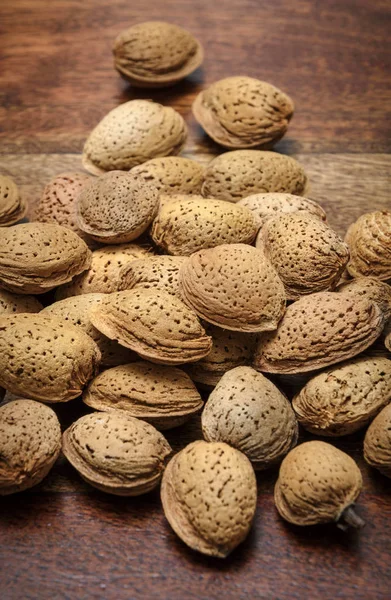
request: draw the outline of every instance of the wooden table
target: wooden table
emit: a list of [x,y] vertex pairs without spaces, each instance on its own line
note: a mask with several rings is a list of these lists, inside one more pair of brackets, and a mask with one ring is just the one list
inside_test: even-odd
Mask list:
[[[386,108],[390,108],[389,61],[390,3],[384,0],[221,0],[213,4],[204,0],[161,0],[133,2],[126,0],[20,0],[0,3],[0,143],[0,171],[15,178],[33,207],[45,183],[54,175],[70,169],[81,169],[80,152],[87,134],[107,111],[128,99],[146,97],[174,106],[185,118],[191,132],[184,153],[205,162],[220,149],[208,140],[191,116],[190,105],[197,92],[216,79],[233,74],[245,74],[269,81],[288,92],[296,102],[296,113],[286,136],[275,149],[295,156],[305,167],[311,180],[310,196],[326,208],[330,222],[342,235],[349,224],[365,211],[390,207],[390,140]],[[3,599],[140,599],[183,600],[296,599],[335,598],[371,600],[391,598],[390,481],[365,466],[362,457],[362,433],[340,440],[337,445],[350,453],[362,468],[365,485],[357,510],[368,523],[362,532],[346,534],[331,526],[304,528],[289,526],[276,515],[272,493],[276,472],[260,473],[257,516],[249,539],[225,561],[207,558],[188,549],[172,532],[162,514],[158,492],[134,499],[112,497],[86,486],[63,458],[44,482],[32,491],[0,499],[0,577]],[[111,41],[122,28],[151,18],[171,21],[189,28],[204,43],[206,54],[204,65],[185,82],[165,91],[136,91],[126,84],[112,68]],[[196,422],[167,436],[177,448],[200,435]],[[77,400],[57,409],[64,426],[84,411]]]

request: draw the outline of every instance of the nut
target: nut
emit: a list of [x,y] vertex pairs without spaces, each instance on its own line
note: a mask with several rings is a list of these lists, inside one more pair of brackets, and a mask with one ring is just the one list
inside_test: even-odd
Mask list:
[[0,385],[13,394],[23,396],[27,395],[33,399],[48,403],[65,402],[80,395],[85,384],[96,374],[100,359],[100,353],[94,341],[78,327],[73,326],[62,319],[39,314],[16,314],[18,315],[0,317]]
[[155,187],[160,195],[165,194],[169,195],[176,194],[200,194],[205,169],[202,165],[194,160],[182,157],[174,156],[170,156],[162,158],[155,158],[133,168],[130,172],[139,179],[143,179],[146,183]]
[[34,222],[16,225],[8,228],[0,229],[0,287],[19,294],[41,294],[69,281],[75,276],[89,268],[91,261],[91,253],[84,241],[76,234],[68,229],[56,224]]
[[93,486],[105,492],[121,496],[134,496],[146,493],[158,485],[165,465],[165,460],[172,451],[165,437],[151,425],[128,415],[123,411],[118,411],[107,413],[98,412],[83,416],[74,423],[63,433],[63,452],[68,460],[85,480]]
[[184,300],[200,317],[213,324],[226,329],[247,332],[256,332],[275,329],[285,310],[285,294],[283,285],[275,270],[260,251],[250,246],[242,244],[224,244],[217,247],[196,252],[182,265],[179,275],[179,287]]
[[338,286],[335,291],[348,295],[352,295],[356,297],[364,297],[378,304],[386,319],[391,318],[391,288],[388,284],[373,277],[360,277],[343,283]]
[[342,522],[348,520],[352,513],[352,505],[359,495],[362,487],[362,478],[360,470],[352,458],[348,455],[330,444],[320,441],[309,441],[298,446],[288,453],[281,465],[274,495],[276,507],[281,517],[291,523],[304,526],[332,522]]
[[187,135],[187,129],[184,121],[180,114],[170,107],[146,100],[132,100],[114,108],[100,121],[90,134],[84,146],[82,159],[84,168],[93,174],[98,175],[110,170],[128,170],[153,158],[179,154],[185,142]]
[[391,361],[386,358],[360,357],[322,372],[310,380],[293,400],[293,407],[300,424],[307,430],[318,435],[334,437],[351,434],[367,425],[382,408],[391,401]]
[[119,275],[119,291],[133,289],[159,289],[164,291],[181,299],[178,282],[180,266],[186,261],[186,257],[161,255],[147,258],[142,258],[133,261],[122,268]]
[[0,290],[0,315],[20,313],[37,313],[43,308],[42,304],[33,296],[14,294],[5,290]]
[[280,192],[298,195],[304,194],[307,181],[307,177],[300,164],[291,157],[271,152],[255,150],[238,150],[221,154],[210,162],[206,169],[202,189],[202,196],[226,200],[231,202],[235,202],[252,194],[270,192]]
[[348,244],[350,249],[350,260],[347,266],[348,272],[352,277],[371,276],[375,277],[381,280],[386,280],[391,279],[391,211],[384,210],[367,213],[360,216],[358,220],[349,227],[346,236],[345,240]]
[[197,96],[192,107],[193,113],[196,119],[214,141],[227,148],[250,148],[269,145],[281,139],[286,132],[289,122],[293,115],[294,107],[292,100],[283,92],[269,83],[245,76],[227,77],[216,82]]
[[140,361],[134,363],[111,368],[99,374],[90,384],[83,396],[83,401],[89,406],[95,409],[108,412],[114,409],[120,409],[132,416],[145,420],[159,429],[168,429],[184,423],[203,406],[201,397],[188,375],[180,369],[173,367],[154,365],[145,361]]
[[61,431],[59,422],[53,410],[49,407],[29,399],[18,399],[0,407],[0,495],[8,495],[28,489],[40,483],[48,473],[58,457],[61,447]]
[[211,346],[211,338],[206,335],[196,315],[182,301],[162,290],[150,289],[124,291],[111,294],[98,305],[92,308],[90,314],[91,321],[96,328],[111,339],[115,339],[121,344],[137,352],[141,357],[153,362],[164,364],[179,364],[198,360],[210,352]]
[[10,226],[22,219],[25,215],[28,207],[26,201],[21,196],[18,188],[15,182],[10,178],[0,174],[0,227]]
[[151,234],[153,241],[166,252],[170,254],[186,256],[201,249],[214,247],[218,245],[232,243],[251,243],[254,239],[258,229],[256,225],[254,216],[250,210],[244,207],[220,200],[208,199],[195,199],[190,196],[184,196],[181,201],[170,202],[161,207],[152,225]]
[[391,477],[391,404],[388,404],[376,417],[367,430],[364,441],[364,458],[371,466],[379,470],[384,476]]
[[171,459],[163,475],[161,490],[161,497],[165,516],[176,534],[191,548],[207,555],[224,558],[247,537],[255,513],[257,494],[255,474],[249,460],[243,454],[224,443],[209,443],[202,441],[197,441],[190,444]]
[[287,299],[296,300],[302,296],[321,291],[331,289],[336,285],[349,259],[349,251],[348,247],[337,234],[324,223],[317,218],[310,215],[297,214],[281,214],[267,221],[259,232],[256,242],[256,247],[260,249],[275,268],[285,287]]
[[295,415],[289,402],[276,386],[262,375],[250,367],[240,366],[229,371],[224,374],[210,395],[202,414],[202,429],[205,439],[210,442],[224,442],[243,452],[253,464],[254,469],[266,469],[277,462],[296,444],[298,436],[298,427]]
[[385,327],[384,332],[385,336],[384,343],[385,343],[385,347],[391,352],[391,320],[389,320]]
[[77,221],[80,229],[96,240],[103,243],[112,244],[131,242],[140,236],[148,227],[158,212],[158,194],[156,189],[133,174],[119,171],[112,171],[101,176],[82,189],[77,200]]
[[364,297],[348,296],[331,292],[320,292],[302,298],[289,306],[276,331],[260,335],[254,361],[255,368],[261,371],[284,374],[305,372],[334,364],[353,357],[368,348],[380,334],[384,326],[384,316],[378,306]]
[[203,60],[203,50],[201,44],[186,30],[173,24],[159,21],[151,21],[137,24],[123,31],[116,37],[113,48],[115,69],[136,87],[159,88],[173,85],[191,73],[200,66]]
[[257,224],[260,229],[269,219],[279,215],[279,213],[298,213],[300,214],[307,213],[319,218],[321,220],[326,222],[326,214],[320,205],[313,201],[300,196],[284,193],[258,193],[243,198],[236,204],[247,207],[252,211],[256,219]]

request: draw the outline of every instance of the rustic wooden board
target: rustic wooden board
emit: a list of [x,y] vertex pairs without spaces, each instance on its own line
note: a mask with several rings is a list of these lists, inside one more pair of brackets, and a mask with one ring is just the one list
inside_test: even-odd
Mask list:
[[[161,0],[133,3],[123,0],[22,0],[0,4],[0,172],[13,176],[30,202],[30,216],[45,184],[57,173],[81,168],[80,151],[90,129],[113,107],[134,97],[148,97],[177,108],[189,124],[189,138],[184,153],[206,164],[220,149],[205,136],[192,117],[190,107],[195,94],[208,83],[230,74],[246,74],[270,81],[292,95],[298,108],[287,135],[275,149],[294,156],[303,164],[310,178],[309,196],[326,207],[330,224],[343,234],[349,224],[365,211],[390,207],[390,139],[388,110],[391,106],[389,34],[390,4],[385,0],[294,0],[227,0],[213,4],[202,0]],[[162,514],[158,491],[136,499],[110,497],[87,486],[62,457],[46,480],[34,490],[0,500],[0,590],[4,600],[34,599],[203,599],[324,599],[384,600],[390,598],[390,481],[365,465],[362,456],[362,432],[336,443],[355,458],[363,472],[364,488],[357,510],[368,523],[362,532],[345,534],[332,526],[300,528],[283,523],[274,509],[272,494],[276,471],[258,474],[259,494],[256,522],[248,539],[225,561],[203,557],[189,550],[171,531]],[[168,90],[135,91],[114,72],[109,48],[114,37],[126,25],[151,18],[169,20],[186,26],[205,43],[206,63],[186,81]],[[199,422],[195,418],[191,424],[167,434],[176,450],[200,435]],[[85,411],[79,399],[56,409],[64,428]]]

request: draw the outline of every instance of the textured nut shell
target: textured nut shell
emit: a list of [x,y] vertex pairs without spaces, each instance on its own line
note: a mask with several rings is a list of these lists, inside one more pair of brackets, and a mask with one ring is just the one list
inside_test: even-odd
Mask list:
[[4,290],[0,290],[0,315],[20,313],[37,313],[43,308],[41,303],[33,296],[15,294]]
[[94,174],[100,174],[106,171],[117,170],[128,170],[153,158],[179,154],[185,142],[187,135],[187,129],[184,121],[180,114],[173,109],[147,100],[133,100],[118,106],[108,113],[93,130],[90,134],[84,146],[83,153],[83,165],[86,170]]
[[272,152],[253,150],[238,150],[231,152],[224,153],[212,160],[206,168],[202,190],[202,195],[206,197],[212,197],[234,202],[255,193],[278,192],[300,195],[304,194],[307,181],[307,177],[300,164],[291,157]]
[[197,96],[192,107],[193,113],[196,119],[212,139],[226,148],[250,148],[268,145],[281,139],[286,131],[290,120],[293,115],[294,107],[292,100],[283,92],[269,83],[245,76],[234,76],[217,81]]
[[179,275],[179,283],[180,291],[186,303],[201,317],[211,323],[227,329],[248,332],[256,332],[275,329],[285,310],[285,294],[283,285],[274,268],[259,250],[243,244],[225,244],[215,248],[202,250],[193,254],[181,267]]
[[21,196],[18,188],[15,182],[10,178],[0,174],[0,227],[9,226],[14,224],[25,216],[28,207],[26,201]]
[[386,280],[391,279],[391,211],[377,211],[361,215],[358,220],[349,227],[345,239],[349,246],[350,250],[350,260],[347,268],[350,275],[354,277],[367,276],[374,276],[381,280]]
[[50,305],[41,311],[41,314],[58,317],[74,325],[79,327],[93,339],[97,345],[101,353],[101,366],[113,366],[127,363],[137,360],[137,355],[130,350],[109,339],[105,336],[92,325],[89,317],[89,313],[92,307],[101,303],[107,294],[92,293],[66,298]]
[[384,316],[378,306],[365,298],[327,292],[320,292],[300,299],[288,307],[276,331],[261,334],[254,360],[255,368],[261,371],[276,373],[300,373],[328,366],[353,357],[369,347],[380,334],[384,326]]
[[93,486],[103,491],[122,496],[133,496],[145,493],[157,486],[160,480],[167,456],[171,453],[171,449],[165,437],[151,425],[145,422],[127,415],[124,411],[113,411],[109,413],[101,412],[89,414],[79,419],[64,432],[62,449],[66,457],[84,479]]
[[141,361],[131,364],[123,365],[109,369],[99,374],[91,383],[83,395],[83,400],[88,406],[101,411],[123,410],[132,416],[145,420],[159,429],[167,429],[184,423],[188,418],[202,407],[203,403],[200,395],[188,375],[180,369],[173,367],[154,365],[145,361]]
[[364,441],[364,459],[373,467],[374,467],[387,477],[391,477],[391,404],[389,404],[376,417],[367,430]]
[[100,359],[100,352],[94,341],[78,327],[73,326],[62,319],[41,314],[21,314],[0,317],[0,384],[11,393],[50,403],[65,402],[80,395],[85,384],[96,374]]
[[309,441],[298,446],[289,452],[282,462],[274,494],[277,510],[284,519],[297,525],[311,525],[337,521],[346,507],[354,503],[360,493],[362,486],[362,478],[360,470],[353,459],[348,455],[330,444],[320,441]]
[[295,415],[288,400],[271,381],[250,367],[240,366],[229,371],[224,374],[209,397],[202,413],[202,429],[205,439],[210,442],[224,442],[243,452],[252,463],[255,469],[266,469],[277,462],[296,444],[298,436],[298,426]]
[[90,317],[94,326],[111,339],[115,339],[121,344],[135,351],[143,358],[162,364],[179,364],[198,360],[208,354],[211,348],[211,338],[206,335],[195,313],[188,308],[182,301],[162,290],[152,289],[122,291],[110,295],[97,306],[91,308]]
[[201,249],[210,248],[223,244],[236,243],[251,243],[254,239],[258,229],[252,212],[248,209],[225,201],[212,199],[195,199],[191,197],[185,197],[180,201],[168,203],[161,207],[152,225],[151,234],[153,241],[167,253],[175,255],[187,256]]
[[285,213],[289,214],[294,213],[307,213],[319,218],[319,219],[326,222],[326,214],[320,205],[313,201],[300,196],[284,193],[259,193],[245,197],[238,201],[239,205],[249,208],[255,216],[258,227],[262,227],[269,219],[279,215],[279,213]]
[[300,423],[305,429],[318,435],[329,436],[340,436],[350,434],[362,428],[387,404],[391,401],[391,360],[382,357],[374,358],[361,357],[322,372],[309,381],[293,400],[293,407]]
[[112,171],[101,176],[84,187],[78,196],[77,203],[77,221],[80,228],[94,239],[103,243],[115,244],[130,242],[134,240],[144,232],[157,214],[158,206],[158,194],[155,188],[133,174],[120,171]]
[[56,293],[56,299],[58,300],[77,295],[91,293],[110,293],[118,290],[119,282],[119,275],[122,268],[127,264],[138,259],[144,258],[150,255],[149,250],[138,245],[134,244],[124,244],[120,245],[103,247],[97,250],[92,253],[92,259],[90,268],[80,275],[76,277],[69,283],[59,287]]
[[181,298],[178,281],[180,268],[186,260],[186,257],[161,255],[133,261],[121,269],[119,277],[119,291],[133,289],[160,289],[165,291],[170,294]]
[[199,67],[203,60],[203,50],[201,44],[186,30],[173,24],[159,21],[150,21],[137,24],[121,32],[116,38],[113,45],[114,63],[117,70],[136,87],[163,87],[171,85],[181,80]]
[[133,168],[131,173],[156,188],[159,194],[165,194],[169,195],[174,194],[200,194],[205,169],[204,166],[194,160],[183,157],[171,156],[162,158],[155,158]]
[[391,286],[384,282],[372,277],[360,277],[341,284],[337,287],[335,291],[349,295],[364,297],[378,304],[387,319],[391,317]]
[[239,544],[244,540],[248,533],[255,513],[257,493],[255,475],[250,462],[243,454],[224,443],[209,443],[202,441],[197,441],[190,444],[172,458],[168,464],[162,479],[161,496],[165,516],[176,534],[191,548],[207,555],[225,557]]
[[8,228],[0,229],[0,286],[12,292],[23,294],[40,294],[52,289],[57,286],[71,280],[76,275],[89,268],[91,261],[91,253],[84,241],[76,234],[68,229],[55,224],[39,223],[34,222],[16,225]]
[[30,488],[41,482],[48,473],[58,457],[61,447],[61,431],[59,422],[53,410],[41,403],[26,399],[18,399],[0,407],[0,495],[6,495],[25,490]]
[[87,244],[91,248],[97,244],[84,232],[78,226],[76,220],[76,200],[81,190],[91,181],[91,177],[86,174],[75,172],[70,172],[58,175],[51,180],[46,186],[40,199],[34,215],[34,220],[46,223],[56,223],[70,229],[79,235]]
[[349,248],[338,235],[324,223],[311,215],[293,214],[283,214],[267,221],[259,232],[256,242],[256,247],[262,250],[276,270],[284,284],[287,298],[291,300],[295,300],[305,295],[333,288],[337,283],[349,259]]
[[386,325],[384,332],[385,336],[384,343],[385,343],[385,347],[391,352],[391,321],[389,321]]

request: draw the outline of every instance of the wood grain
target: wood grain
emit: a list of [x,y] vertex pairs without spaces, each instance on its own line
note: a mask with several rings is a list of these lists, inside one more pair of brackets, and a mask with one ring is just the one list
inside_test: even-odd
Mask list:
[[[310,178],[309,196],[325,206],[330,224],[341,234],[363,212],[391,207],[390,188],[390,55],[389,33],[391,5],[385,0],[272,0],[230,0],[214,3],[204,0],[161,0],[133,3],[123,0],[20,0],[0,3],[0,172],[14,177],[30,203],[30,217],[46,183],[58,173],[81,169],[80,152],[89,132],[107,111],[128,99],[146,97],[174,106],[185,117],[190,134],[183,154],[205,163],[222,150],[203,133],[191,115],[191,104],[196,94],[213,80],[233,74],[245,74],[269,81],[292,95],[297,109],[286,137],[275,148],[301,161]],[[301,528],[284,523],[275,512],[272,493],[277,474],[274,470],[258,474],[259,497],[255,524],[248,539],[225,561],[207,558],[188,549],[174,534],[164,519],[157,490],[140,498],[115,498],[88,487],[62,456],[43,483],[29,492],[0,499],[0,596],[6,600],[142,599],[177,600],[255,600],[309,600],[320,599],[388,600],[390,596],[390,481],[365,465],[362,454],[363,432],[334,442],[356,460],[364,476],[364,489],[358,503],[358,512],[367,522],[363,531],[345,534],[332,526]],[[166,90],[134,90],[112,69],[111,42],[119,31],[132,23],[154,18],[171,21],[188,28],[205,44],[206,58],[203,67],[181,84]],[[175,450],[202,436],[198,417],[187,425],[166,434]],[[63,428],[90,409],[77,400],[55,407]],[[302,431],[301,440],[312,439]]]

